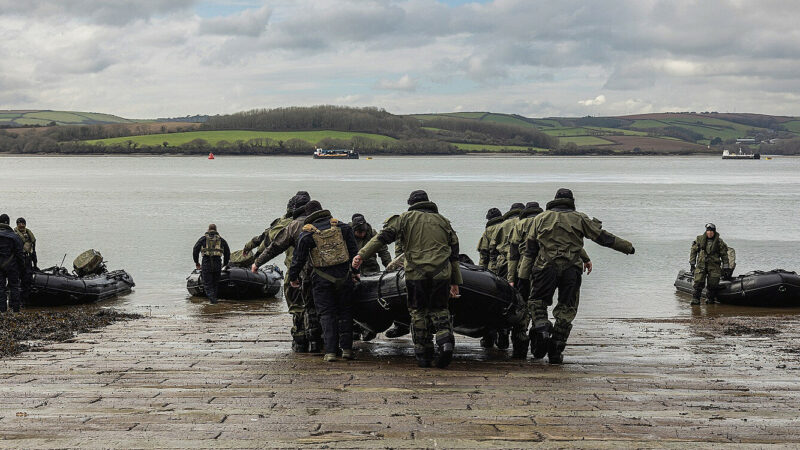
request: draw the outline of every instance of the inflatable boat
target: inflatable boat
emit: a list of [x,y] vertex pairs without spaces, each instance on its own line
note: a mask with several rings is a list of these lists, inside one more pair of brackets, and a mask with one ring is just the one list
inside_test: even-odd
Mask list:
[[[481,337],[489,330],[511,328],[516,324],[527,325],[526,305],[515,289],[508,284],[506,280],[478,266],[463,262],[460,266],[464,284],[460,287],[461,298],[450,299],[449,308],[453,316],[454,329],[457,333],[472,337]],[[365,328],[376,333],[383,332],[395,322],[410,324],[410,318],[407,306],[407,294],[405,284],[405,271],[401,270],[377,274],[363,275],[355,291],[353,313],[355,321]]]
[[[259,268],[257,273],[251,272],[249,268],[237,267],[230,267],[222,270],[219,286],[218,297],[222,299],[237,300],[259,299],[277,296],[282,284],[283,274],[279,268],[273,265],[266,265]],[[194,270],[187,279],[187,290],[193,296],[206,296],[200,270]]]
[[[720,303],[744,306],[777,307],[800,307],[800,276],[796,273],[777,269],[769,271],[754,271],[720,282],[720,289],[716,297]],[[674,284],[678,291],[693,295],[693,274],[681,269]],[[706,297],[707,293],[705,288],[701,296]]]
[[69,273],[66,268],[55,266],[43,270],[34,272],[32,278],[31,292],[27,304],[33,306],[69,305],[95,302],[130,293],[135,284],[131,276],[123,270],[105,271],[101,273],[79,276]]

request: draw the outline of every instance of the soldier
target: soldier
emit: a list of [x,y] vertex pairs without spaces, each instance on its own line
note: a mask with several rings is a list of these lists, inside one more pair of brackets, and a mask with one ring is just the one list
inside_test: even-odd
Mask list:
[[[197,269],[201,271],[201,275],[204,285],[204,289],[207,296],[212,304],[218,303],[218,286],[222,268],[228,265],[230,258],[230,250],[226,241],[219,235],[215,224],[210,224],[205,235],[198,240],[193,249],[193,258]],[[199,261],[199,256],[202,252],[202,265]]]
[[[480,256],[478,265],[488,270],[490,261],[490,242],[492,237],[503,222],[502,212],[497,208],[491,208],[487,211],[486,218],[487,222],[483,233],[479,241],[477,248]],[[481,338],[480,345],[484,348],[492,348],[497,338],[497,330],[491,330]]]
[[24,267],[21,273],[21,304],[25,305],[29,299],[32,280],[34,270],[38,265],[38,260],[36,252],[36,239],[32,231],[27,228],[25,219],[21,217],[16,220],[17,227],[13,229],[23,242]]
[[713,223],[708,223],[704,234],[699,235],[692,244],[690,255],[690,269],[694,276],[694,293],[691,305],[699,305],[702,292],[707,280],[707,304],[719,303],[716,297],[719,286],[720,278],[730,278],[731,274],[728,247],[724,241],[720,238]]
[[[490,257],[490,268],[498,277],[506,277],[508,270],[508,264],[507,255],[509,244],[509,239],[511,232],[519,220],[519,216],[526,206],[521,203],[513,203],[509,211],[503,217],[503,221],[499,224],[490,237],[489,245]],[[509,346],[509,336],[510,330],[506,329],[502,330],[497,330],[496,344],[499,349],[507,349]]]
[[426,191],[418,190],[412,192],[408,200],[409,210],[387,221],[382,231],[365,246],[354,259],[351,267],[358,269],[364,260],[374,255],[381,246],[399,240],[405,250],[405,281],[408,294],[408,304],[412,325],[412,337],[415,347],[415,353],[419,367],[430,367],[433,361],[434,345],[431,330],[435,330],[436,343],[439,350],[435,365],[440,368],[447,367],[451,363],[455,342],[447,299],[459,297],[459,285],[463,283],[459,266],[459,249],[458,238],[449,221],[438,213],[438,206],[429,200]]
[[[587,237],[602,246],[608,247],[626,254],[635,254],[635,249],[631,243],[603,230],[601,222],[575,210],[574,196],[570,190],[561,188],[556,192],[555,199],[547,204],[547,210],[536,217],[526,243],[523,268],[533,265],[532,276],[532,286],[529,306],[533,320],[533,327],[530,332],[531,346],[535,358],[542,358],[546,353],[550,364],[559,364],[563,363],[563,354],[578,308],[582,271],[591,271],[591,262],[583,263],[581,253],[583,238]],[[547,308],[552,304],[554,293],[558,289],[558,303],[553,312],[555,327],[549,321]]]
[[23,245],[22,241],[9,225],[10,219],[7,214],[0,214],[0,312],[7,312],[7,304],[15,312],[19,312],[21,307],[20,292],[20,275],[24,268],[24,264]]
[[485,230],[481,236],[477,247],[480,257],[479,262],[479,266],[485,269],[489,269],[490,255],[489,244],[490,238],[503,220],[502,214],[498,208],[490,208],[486,215],[487,224],[486,222]]
[[353,280],[350,263],[358,251],[353,231],[351,227],[334,219],[329,211],[321,209],[319,202],[311,200],[306,206],[307,216],[296,246],[288,275],[294,288],[300,288],[300,275],[309,261],[312,268],[311,279],[314,300],[319,316],[322,328],[325,354],[323,360],[327,362],[336,361],[340,348],[342,359],[353,359],[353,329],[352,302]]
[[[359,250],[365,246],[377,233],[366,220],[363,214],[357,213],[352,215],[350,226],[353,230],[357,246]],[[354,336],[354,340],[358,340],[371,341],[376,335],[376,333],[364,329],[357,323],[353,323]],[[374,255],[370,260],[365,261],[360,269],[362,273],[373,273],[382,272],[377,259]],[[378,250],[378,255],[381,259],[381,262],[385,268],[393,261],[387,245],[382,248]]]
[[287,210],[284,215],[273,220],[267,229],[259,235],[254,237],[246,243],[243,249],[243,254],[248,254],[255,249],[259,249],[258,254],[266,248],[277,233],[291,222],[295,207],[295,195],[287,202]]
[[[292,337],[293,341],[292,346],[293,351],[300,353],[306,352],[319,353],[322,349],[322,333],[317,313],[314,307],[313,295],[310,277],[310,269],[307,267],[300,277],[302,283],[298,289],[290,285],[287,298],[287,303],[293,318]],[[255,273],[259,266],[263,265],[282,253],[286,253],[286,268],[291,267],[292,257],[296,242],[300,235],[307,215],[306,208],[307,203],[311,201],[309,194],[305,191],[301,191],[295,196],[294,209],[292,216],[293,220],[276,234],[267,247],[258,256],[251,269]]]

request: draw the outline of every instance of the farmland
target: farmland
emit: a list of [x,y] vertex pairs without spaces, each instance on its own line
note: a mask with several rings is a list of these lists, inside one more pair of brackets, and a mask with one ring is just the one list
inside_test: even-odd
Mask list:
[[41,110],[0,110],[0,125],[12,126],[45,126],[53,122],[57,125],[86,125],[103,124],[134,123],[135,121],[107,114],[79,112]]
[[374,140],[380,142],[395,141],[391,137],[375,134],[320,130],[316,131],[282,132],[270,132],[236,130],[224,131],[198,131],[177,133],[155,134],[86,141],[87,143],[108,145],[123,144],[130,142],[140,145],[154,146],[163,145],[164,141],[170,146],[177,146],[201,139],[214,146],[223,141],[233,143],[240,141],[246,142],[253,139],[268,139],[274,141],[287,141],[293,139],[299,139],[314,144],[326,138],[345,140],[349,140],[356,136]]

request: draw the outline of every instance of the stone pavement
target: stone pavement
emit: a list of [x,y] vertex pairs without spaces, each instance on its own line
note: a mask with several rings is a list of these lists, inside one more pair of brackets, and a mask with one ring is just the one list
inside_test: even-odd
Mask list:
[[[564,366],[509,360],[505,352],[482,350],[474,339],[458,337],[458,356],[449,370],[416,369],[408,338],[361,343],[358,361],[323,364],[320,356],[292,354],[287,340],[290,321],[286,313],[224,312],[191,317],[156,316],[115,325],[0,362],[0,447],[114,447],[137,448],[206,447],[533,447],[682,447],[742,443],[760,447],[767,442],[793,446],[800,443],[799,321],[794,316],[757,318],[692,318],[677,320],[612,320],[578,319]],[[753,330],[755,321],[768,329]]]

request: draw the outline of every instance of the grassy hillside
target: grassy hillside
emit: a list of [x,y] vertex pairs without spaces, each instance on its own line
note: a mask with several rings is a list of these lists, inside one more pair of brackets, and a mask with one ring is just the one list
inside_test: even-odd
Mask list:
[[53,122],[57,125],[84,125],[107,124],[132,123],[137,122],[108,114],[64,111],[38,110],[0,110],[0,126],[8,126],[13,127],[20,126],[45,126]]
[[287,141],[291,139],[298,139],[313,144],[327,138],[343,140],[349,140],[356,136],[367,138],[380,142],[396,140],[387,136],[374,134],[319,130],[320,131],[272,132],[233,130],[223,131],[204,131],[143,135],[86,141],[93,144],[98,143],[106,145],[123,144],[131,142],[141,145],[162,145],[166,142],[171,146],[178,146],[199,139],[205,140],[213,146],[222,141],[233,143],[240,141],[246,142],[252,139],[269,139],[275,141]]

